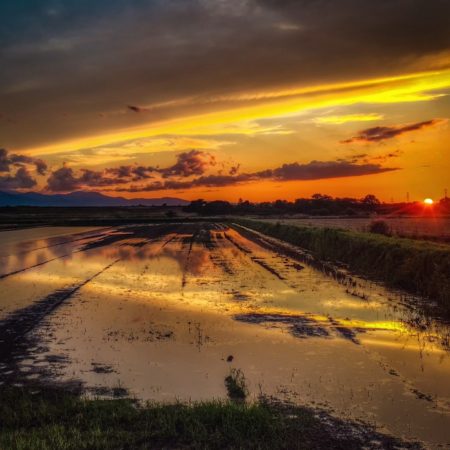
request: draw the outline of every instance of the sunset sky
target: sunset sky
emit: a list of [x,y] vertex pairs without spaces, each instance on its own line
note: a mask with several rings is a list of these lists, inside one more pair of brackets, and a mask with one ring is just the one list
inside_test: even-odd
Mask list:
[[412,200],[443,197],[444,188],[450,188],[450,16],[450,1],[446,0],[40,0],[2,0],[0,4],[0,190],[37,191],[54,194],[87,189],[118,197],[171,197],[259,201],[308,197],[314,193],[358,197],[371,193],[384,200],[404,201],[408,191]]

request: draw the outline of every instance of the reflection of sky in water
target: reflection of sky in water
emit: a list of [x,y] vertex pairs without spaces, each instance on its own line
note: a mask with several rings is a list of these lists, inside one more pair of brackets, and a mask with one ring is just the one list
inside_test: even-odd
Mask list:
[[[51,353],[69,356],[68,362],[57,370],[57,379],[81,378],[88,387],[113,386],[120,382],[138,397],[161,400],[210,398],[224,396],[223,379],[230,367],[223,361],[229,353],[234,355],[236,366],[243,369],[256,396],[260,384],[264,392],[279,395],[286,392],[293,401],[325,402],[339,413],[371,420],[401,434],[411,433],[432,442],[442,441],[444,430],[448,429],[450,402],[448,343],[448,328],[430,319],[423,328],[424,319],[416,320],[419,315],[392,299],[396,296],[380,287],[361,282],[367,300],[348,294],[343,286],[308,266],[299,271],[290,259],[264,249],[233,231],[214,231],[192,242],[190,232],[170,233],[148,243],[145,238],[124,234],[116,242],[83,250],[84,246],[97,241],[94,230],[69,241],[14,256],[10,266],[26,268],[41,260],[64,257],[0,280],[0,317],[17,308],[21,308],[59,288],[78,283],[98,272],[113,261],[120,260],[80,290],[71,301],[59,308],[37,332]],[[280,317],[307,317],[313,325],[329,330],[327,336],[297,339],[286,323],[267,320],[254,323],[234,320],[235,315],[273,315]],[[115,369],[110,373],[99,374],[92,370],[92,362],[103,363]],[[40,240],[34,248],[55,242],[52,238]],[[48,364],[43,355],[35,354],[39,363]],[[431,401],[420,399],[416,393],[430,395]],[[354,332],[355,340],[349,339],[346,330]]]

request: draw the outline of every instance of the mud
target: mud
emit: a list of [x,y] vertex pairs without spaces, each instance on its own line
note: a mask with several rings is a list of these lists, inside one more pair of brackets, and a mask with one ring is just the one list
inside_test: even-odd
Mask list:
[[325,409],[341,419],[363,420],[386,432],[412,440],[419,439],[433,449],[447,445],[450,425],[450,389],[449,326],[438,317],[425,315],[422,309],[412,307],[406,296],[350,274],[344,266],[318,261],[302,250],[244,229],[216,223],[197,222],[124,226],[113,228],[85,230],[81,233],[57,230],[65,235],[53,236],[50,230],[22,230],[4,239],[13,243],[1,253],[0,304],[0,383],[58,385],[93,396],[117,397],[129,395],[142,400],[169,401],[226,398],[223,380],[231,368],[241,369],[249,383],[250,399],[265,395]]
[[310,317],[298,315],[266,314],[256,314],[243,314],[234,316],[236,320],[249,323],[260,324],[280,324],[287,325],[290,332],[293,336],[301,338],[312,337],[326,337],[330,335],[327,329],[319,325],[317,321]]

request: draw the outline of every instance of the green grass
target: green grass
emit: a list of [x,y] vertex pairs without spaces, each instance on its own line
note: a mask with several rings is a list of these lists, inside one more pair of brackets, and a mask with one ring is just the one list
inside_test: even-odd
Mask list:
[[420,295],[438,302],[449,314],[450,310],[450,246],[436,243],[346,230],[314,227],[305,227],[264,222],[242,219],[235,222],[247,227],[306,249],[320,259],[346,263],[352,271],[386,283],[387,285]]
[[47,390],[32,394],[29,388],[4,388],[0,389],[0,448],[4,450],[117,449],[152,449],[171,448],[222,449],[359,449],[363,443],[376,439],[383,441],[383,448],[397,448],[398,440],[377,434],[372,430],[367,433],[342,432],[343,423],[333,420],[341,425],[331,425],[329,420],[326,425],[308,408],[278,405],[267,402],[248,404],[244,403],[214,401],[202,403],[164,405],[160,404],[149,404],[140,407],[129,399],[113,400],[87,400],[59,390]]

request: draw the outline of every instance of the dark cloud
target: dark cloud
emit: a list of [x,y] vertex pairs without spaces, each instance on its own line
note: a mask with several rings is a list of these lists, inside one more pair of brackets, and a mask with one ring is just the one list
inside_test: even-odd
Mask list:
[[65,166],[54,171],[50,175],[47,181],[47,190],[57,192],[64,192],[83,188],[104,187],[136,182],[152,178],[158,175],[164,178],[174,178],[178,177],[185,178],[202,175],[209,169],[216,164],[215,157],[209,153],[198,150],[193,150],[178,154],[176,163],[165,168],[135,165],[120,166],[116,168],[108,168],[98,171],[87,169],[81,169],[79,175],[76,176],[72,168]]
[[75,191],[81,187],[79,180],[74,174],[73,170],[68,167],[63,167],[56,170],[51,173],[47,181],[47,185],[46,189],[53,192],[58,192]]
[[6,189],[10,190],[31,188],[37,185],[37,181],[30,172],[30,167],[34,167],[39,175],[44,175],[47,170],[47,166],[45,162],[40,159],[33,158],[28,156],[11,153],[4,149],[0,149],[0,189]]
[[88,169],[81,169],[80,175],[76,175],[72,168],[64,166],[51,173],[47,180],[46,190],[54,192],[65,192],[88,188],[96,188],[112,186],[127,183],[133,180],[139,180],[142,178],[130,178],[132,175],[132,168],[128,168],[128,174],[125,174],[125,167],[114,169],[107,169],[100,171],[96,171]]
[[[222,170],[215,174],[207,173],[217,164],[215,157],[207,152],[194,150],[178,154],[176,164],[163,168],[148,166],[131,165],[105,169],[98,171],[82,168],[77,176],[71,167],[64,166],[52,172],[47,181],[46,190],[57,192],[64,192],[87,188],[110,187],[117,191],[137,192],[142,191],[173,190],[189,189],[199,187],[220,187],[261,180],[287,181],[296,180],[313,180],[329,178],[360,176],[381,173],[397,169],[381,167],[379,164],[357,163],[348,160],[326,161],[314,161],[304,164],[296,163],[284,164],[278,168],[249,173],[238,173],[240,166],[236,165],[231,167],[228,174],[223,174]],[[142,184],[132,184],[153,178],[150,183]],[[125,184],[129,186],[119,187]]]
[[21,189],[25,189],[34,187],[37,183],[35,179],[31,175],[26,167],[20,167],[15,174],[11,174],[0,176],[0,189],[6,189],[10,190]]
[[238,164],[236,165],[231,167],[229,171],[229,175],[235,175],[239,172],[240,166],[240,164]]
[[148,112],[149,111],[148,109],[137,106],[131,105],[129,105],[127,106],[128,110],[129,110],[136,113]]
[[[313,84],[386,75],[433,68],[428,61],[450,47],[450,1],[443,0],[340,0],[338,7],[335,0],[305,0],[287,1],[265,0],[174,0],[170,1],[118,0],[79,1],[65,0],[43,0],[39,2],[0,1],[0,17],[4,19],[0,28],[0,55],[2,69],[0,73],[0,102],[8,116],[20,120],[20,134],[15,127],[6,125],[2,133],[4,143],[17,146],[33,145],[59,139],[149,122],[149,114],[124,114],[124,98],[135,113],[150,107],[152,121],[205,110],[212,100],[232,94],[265,89],[272,91],[284,86]],[[107,120],[97,117],[105,112]],[[63,113],[70,114],[70,121]]]
[[209,153],[198,150],[190,150],[192,151],[180,153],[177,157],[177,161],[174,165],[164,169],[160,169],[159,171],[165,178],[175,176],[188,177],[194,175],[203,175],[207,170],[216,165],[215,157]]
[[274,178],[285,181],[290,180],[315,180],[320,179],[359,176],[374,174],[394,170],[396,170],[391,168],[384,168],[377,164],[356,164],[345,161],[312,161],[307,164],[301,164],[295,163],[289,164],[285,164],[273,171]]
[[47,164],[43,160],[26,156],[27,155],[21,155],[9,153],[6,149],[0,149],[0,172],[9,172],[11,169],[11,167],[21,167],[24,165],[34,165],[37,171],[41,175],[45,175],[47,168]]
[[349,139],[342,141],[342,143],[365,142],[377,142],[391,139],[409,132],[421,130],[438,125],[445,121],[442,119],[432,119],[430,120],[424,121],[406,125],[386,126],[381,126],[369,128],[361,131],[355,136]]
[[119,192],[135,192],[169,190],[177,190],[190,189],[200,187],[225,187],[252,181],[265,180],[281,181],[306,180],[314,180],[332,178],[351,177],[378,174],[399,169],[395,168],[389,168],[383,167],[378,164],[356,164],[346,161],[312,161],[305,164],[294,163],[285,164],[278,168],[252,173],[246,173],[235,175],[211,175],[198,177],[191,180],[175,180],[157,181],[141,186],[134,186],[114,189]]

